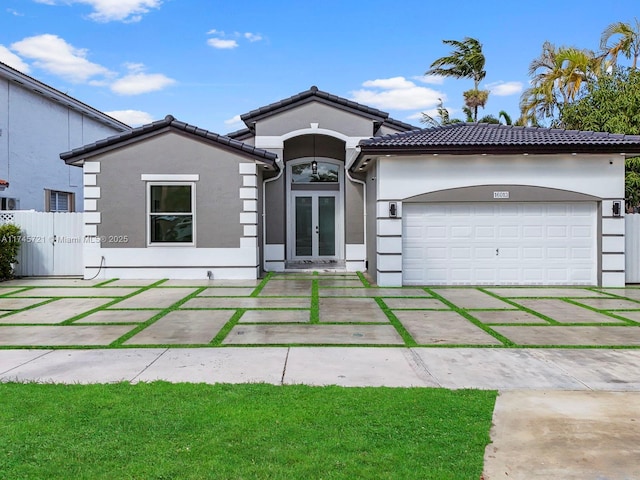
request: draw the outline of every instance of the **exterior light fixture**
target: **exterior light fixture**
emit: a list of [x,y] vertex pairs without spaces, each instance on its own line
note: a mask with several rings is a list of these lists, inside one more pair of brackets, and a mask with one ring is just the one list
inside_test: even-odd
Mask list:
[[313,160],[311,163],[312,173],[313,175],[317,175],[318,173],[318,164],[316,160]]

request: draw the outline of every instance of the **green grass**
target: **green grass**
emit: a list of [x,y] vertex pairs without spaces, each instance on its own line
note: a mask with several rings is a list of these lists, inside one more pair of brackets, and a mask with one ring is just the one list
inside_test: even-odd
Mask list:
[[173,384],[156,382],[133,385],[126,383],[103,385],[0,384],[0,479],[7,479],[288,479],[480,479],[484,450],[488,442],[496,392],[463,390],[315,387],[301,386]]

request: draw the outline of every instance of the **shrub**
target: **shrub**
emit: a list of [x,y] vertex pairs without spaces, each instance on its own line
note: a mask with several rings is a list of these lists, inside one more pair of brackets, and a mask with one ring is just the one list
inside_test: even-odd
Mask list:
[[0,280],[13,278],[13,271],[12,264],[17,262],[17,257],[20,246],[20,239],[21,231],[19,227],[13,224],[8,223],[0,226]]

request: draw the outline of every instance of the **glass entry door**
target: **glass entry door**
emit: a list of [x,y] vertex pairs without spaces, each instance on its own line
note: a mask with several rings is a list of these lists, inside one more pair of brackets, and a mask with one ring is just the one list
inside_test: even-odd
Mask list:
[[294,221],[294,240],[293,253],[295,258],[303,259],[324,258],[337,258],[337,252],[337,194],[330,192],[301,192],[295,192],[293,197]]

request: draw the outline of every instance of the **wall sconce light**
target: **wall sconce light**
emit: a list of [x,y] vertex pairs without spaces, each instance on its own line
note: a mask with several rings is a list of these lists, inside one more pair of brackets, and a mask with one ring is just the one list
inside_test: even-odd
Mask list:
[[389,202],[389,217],[392,218],[396,218],[398,213],[397,210],[397,203],[395,202]]
[[615,217],[621,216],[621,201],[613,201],[612,208],[612,209],[613,216],[617,216]]
[[318,164],[316,160],[313,160],[311,163],[312,173],[313,175],[317,175],[318,171]]

